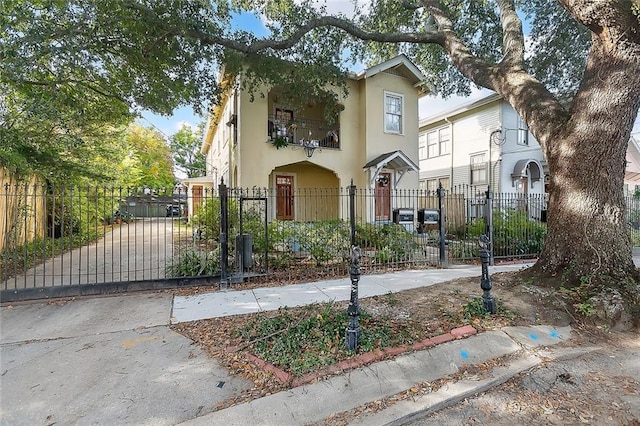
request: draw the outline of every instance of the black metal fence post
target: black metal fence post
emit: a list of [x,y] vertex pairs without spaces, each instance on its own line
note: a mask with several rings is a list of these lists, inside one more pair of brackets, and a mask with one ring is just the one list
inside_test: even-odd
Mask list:
[[223,177],[219,186],[220,208],[220,237],[221,251],[220,266],[221,270],[220,287],[222,289],[228,289],[227,269],[228,249],[228,189],[224,182]]
[[351,246],[355,246],[355,236],[356,232],[355,221],[355,199],[356,187],[353,183],[353,178],[349,187],[350,224],[350,240]]
[[489,185],[486,192],[485,219],[486,234],[489,240],[488,254],[489,258],[489,264],[493,266],[494,264],[494,254],[493,247],[494,237],[493,232],[494,228],[493,219],[493,193]]
[[350,300],[347,311],[349,318],[349,323],[346,332],[346,346],[348,350],[357,350],[360,334],[359,317],[358,285],[360,277],[360,270],[359,261],[361,252],[359,247],[355,246],[355,194],[356,188],[352,180],[349,189],[350,215],[351,251],[351,260],[349,269],[351,284]]
[[442,267],[446,262],[446,253],[445,249],[446,243],[445,217],[445,213],[443,208],[444,204],[444,194],[445,190],[440,182],[437,192],[438,198],[438,211],[439,219],[438,217],[439,229],[439,261]]

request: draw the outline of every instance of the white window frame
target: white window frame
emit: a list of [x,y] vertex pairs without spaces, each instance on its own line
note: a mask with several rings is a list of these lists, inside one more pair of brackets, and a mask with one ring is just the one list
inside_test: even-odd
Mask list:
[[528,127],[522,118],[518,115],[517,122],[517,145],[529,146]]
[[423,159],[428,158],[427,153],[427,133],[425,132],[421,132],[418,139],[419,141],[419,159]]
[[[437,129],[432,130],[425,133],[426,145],[426,158],[434,158],[450,154],[451,138],[451,133],[450,126],[445,126]],[[447,134],[447,139],[443,139],[442,135],[445,130]],[[434,147],[432,154],[430,147]],[[430,136],[435,136],[430,140]]]
[[[487,152],[478,152],[470,155],[470,179],[471,185],[488,184],[489,178],[489,165],[487,159]],[[473,176],[473,172],[476,170],[482,170],[485,169],[484,179],[474,181]],[[474,161],[475,158],[480,158],[481,156],[484,161]]]
[[[389,134],[404,135],[404,95],[394,92],[384,91],[383,110],[383,120],[384,132]],[[400,101],[400,113],[392,112],[388,111],[387,106],[387,99],[396,99]],[[399,129],[390,129],[387,125],[387,119],[388,115],[399,116]]]
[[438,189],[441,183],[444,190],[450,190],[451,181],[449,176],[443,176],[439,177],[429,178],[425,180],[425,189],[430,192],[434,192]]

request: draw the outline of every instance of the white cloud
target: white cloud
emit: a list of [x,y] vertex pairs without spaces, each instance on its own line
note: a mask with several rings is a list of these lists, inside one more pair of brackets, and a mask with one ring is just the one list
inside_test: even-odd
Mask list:
[[193,129],[196,127],[193,123],[184,120],[177,122],[175,125],[175,131],[179,131],[182,127],[190,127],[188,128]]

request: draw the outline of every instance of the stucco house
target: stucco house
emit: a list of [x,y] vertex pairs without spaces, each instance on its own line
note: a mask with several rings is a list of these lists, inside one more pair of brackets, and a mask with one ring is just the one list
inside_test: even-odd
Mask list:
[[264,88],[265,97],[254,96],[241,89],[242,75],[231,76],[222,72],[222,84],[227,88],[220,104],[215,106],[209,115],[201,151],[206,155],[207,172],[204,178],[187,179],[183,183],[189,187],[191,201],[197,206],[199,194],[223,180],[231,188],[271,188],[277,199],[269,206],[269,217],[283,220],[344,219],[344,197],[325,197],[322,207],[307,208],[294,194],[313,188],[336,189],[345,188],[352,181],[359,188],[368,188],[376,193],[366,210],[367,220],[389,220],[394,206],[390,191],[397,189],[418,189],[418,101],[424,76],[406,56],[400,55],[378,65],[345,76],[349,96],[342,99],[342,110],[332,123],[324,118],[324,105],[312,98],[303,108],[294,108],[278,88]]

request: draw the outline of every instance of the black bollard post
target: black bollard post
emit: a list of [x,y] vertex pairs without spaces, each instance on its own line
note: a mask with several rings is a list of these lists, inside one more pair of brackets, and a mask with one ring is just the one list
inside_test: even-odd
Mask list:
[[360,334],[359,317],[358,285],[360,277],[360,269],[359,264],[360,252],[360,248],[356,246],[352,246],[351,253],[350,275],[351,283],[351,289],[350,300],[347,312],[349,316],[349,323],[346,332],[346,343],[347,349],[355,351],[357,348]]
[[483,305],[486,311],[492,314],[495,314],[495,305],[493,297],[490,292],[492,285],[488,270],[488,266],[490,262],[490,257],[491,243],[489,239],[486,235],[481,235],[479,239],[480,255],[482,268],[481,283],[481,288],[483,291]]

